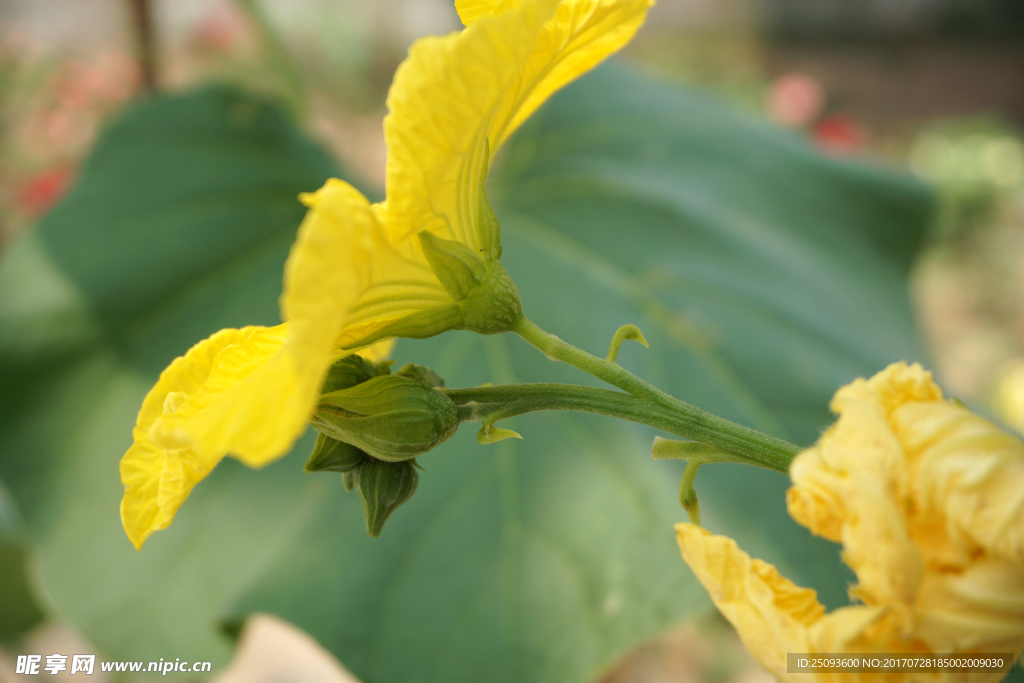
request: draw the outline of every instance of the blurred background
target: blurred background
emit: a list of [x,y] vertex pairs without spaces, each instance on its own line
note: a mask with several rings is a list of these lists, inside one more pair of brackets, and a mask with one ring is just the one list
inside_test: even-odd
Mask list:
[[[624,58],[665,77],[712,90],[755,113],[809,136],[828,154],[860,156],[878,164],[906,168],[940,189],[943,209],[932,230],[930,248],[917,267],[912,288],[940,380],[955,395],[994,406],[1001,394],[1001,378],[1021,373],[1024,354],[1024,198],[1024,145],[1024,3],[1013,0],[914,0],[862,2],[839,0],[661,0]],[[381,187],[385,156],[381,124],[387,87],[410,42],[420,35],[448,32],[460,26],[452,4],[446,0],[148,0],[2,0],[0,10],[0,247],[31,224],[64,193],[104,118],[144,87],[179,88],[215,78],[271,92],[291,102],[310,130],[368,185]],[[1024,417],[1006,394],[1003,409]]]
[[[811,139],[825,154],[857,157],[871,164],[910,171],[938,189],[940,209],[912,275],[911,288],[921,330],[939,380],[950,393],[991,412],[1018,429],[1024,427],[1024,66],[1024,3],[1017,0],[661,0],[623,57],[651,73],[713,91],[753,114]],[[364,186],[382,187],[385,156],[381,126],[387,87],[410,42],[420,35],[448,32],[460,26],[451,2],[441,0],[0,0],[0,250],[38,221],[75,181],[76,171],[105,120],[125,102],[149,89],[178,89],[209,80],[228,81],[271,94],[288,103],[308,131],[342,160]],[[708,623],[641,649],[610,674],[607,680],[762,680],[722,623]],[[76,638],[51,624],[32,638]]]

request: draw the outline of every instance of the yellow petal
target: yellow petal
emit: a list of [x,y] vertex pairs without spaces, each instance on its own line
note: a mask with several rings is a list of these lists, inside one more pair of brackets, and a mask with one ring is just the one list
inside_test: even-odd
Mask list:
[[890,365],[870,379],[866,383],[883,409],[888,413],[908,403],[921,402],[929,403],[942,400],[943,396],[941,389],[934,381],[931,373],[927,371],[919,364],[908,364],[904,362],[897,362]]
[[[830,539],[843,542],[843,560],[857,573],[859,581],[850,593],[870,606],[885,605],[901,610],[902,618],[909,624],[909,610],[914,600],[923,569],[922,562],[896,500],[887,494],[885,486],[856,468],[831,468],[823,464],[828,461],[818,456],[821,450],[836,451],[843,444],[830,440],[843,432],[835,431],[826,435],[817,446],[800,454],[791,467],[792,486],[786,495],[791,517],[816,532],[823,527],[832,535]],[[862,449],[863,460],[870,461],[873,453]]]
[[[782,681],[851,681],[876,680],[869,674],[788,674],[787,653],[927,652],[920,644],[896,638],[888,607],[848,606],[826,614],[814,591],[797,586],[780,574],[775,567],[761,560],[751,558],[728,537],[714,535],[694,524],[676,524],[677,539],[684,559],[707,590],[720,611],[735,628],[743,643],[758,662]],[[892,675],[877,679],[889,681],[918,680],[903,675]]]
[[654,5],[654,0],[563,0],[558,6],[554,17],[545,25],[520,79],[517,83],[516,96],[509,107],[502,114],[508,122],[493,127],[489,135],[494,151],[538,108],[556,91],[592,69],[607,57],[625,46],[644,22],[648,9]]
[[629,39],[642,22],[650,0],[528,0],[524,2],[461,3],[471,26],[461,33],[419,40],[398,70],[389,94],[385,133],[389,150],[386,203],[372,206],[357,190],[339,180],[329,181],[320,191],[303,197],[310,209],[288,263],[282,309],[293,330],[287,343],[301,374],[322,375],[329,355],[327,340],[348,350],[382,332],[392,322],[432,311],[446,315],[453,301],[431,269],[417,235],[423,231],[467,245],[484,260],[498,260],[501,245],[482,190],[490,161],[505,138],[555,90],[590,68]]
[[150,534],[169,525],[179,507],[195,484],[208,474],[224,455],[193,448],[167,448],[152,441],[150,432],[166,413],[172,415],[186,407],[189,397],[201,392],[222,359],[222,353],[247,343],[252,337],[271,333],[266,328],[249,327],[241,329],[226,329],[195,345],[185,355],[173,361],[144,399],[133,433],[134,442],[122,459],[120,469],[125,491],[121,506],[122,522],[131,541],[139,549]]
[[369,346],[355,351],[355,353],[370,361],[379,362],[386,359],[391,355],[394,345],[394,339],[387,339],[375,343]]
[[[809,648],[808,652],[819,653],[852,653],[917,651],[923,648],[914,649],[914,643],[900,640],[894,637],[897,630],[888,620],[888,610],[884,607],[870,607],[862,605],[842,607],[827,614],[810,626],[808,633]],[[833,675],[832,680],[872,680],[870,673],[862,679],[855,674]],[[897,675],[882,680],[901,680],[903,677]],[[830,680],[830,676],[824,675],[819,678]]]
[[342,347],[417,309],[423,297],[444,296],[429,267],[407,261],[388,243],[375,213],[364,196],[345,182],[333,179],[317,192],[302,198],[311,207],[299,231],[285,267],[285,287],[281,300],[282,316],[289,322],[222,352],[216,366],[204,384],[178,411],[157,421],[150,431],[155,444],[168,448],[197,448],[212,458],[230,454],[252,467],[261,467],[286,454],[306,428],[316,404],[327,368]]
[[998,374],[999,378],[994,391],[993,400],[993,405],[999,417],[1008,425],[1012,427],[1019,433],[1024,432],[1024,359],[1017,358],[1005,364]]
[[790,472],[796,485],[787,496],[790,514],[814,533],[837,542],[841,541],[841,529],[849,514],[845,507],[844,494],[833,487],[831,482],[842,480],[854,472],[864,475],[882,495],[898,501],[908,494],[910,476],[903,445],[890,424],[890,412],[908,401],[933,401],[941,397],[941,392],[921,366],[896,362],[869,380],[858,379],[837,391],[830,408],[841,417],[812,448],[799,455],[792,463]]
[[379,211],[360,192],[344,181],[331,179],[317,192],[301,196],[310,209],[300,229],[286,265],[284,293],[281,300],[282,314],[292,328],[288,343],[289,352],[305,367],[304,371],[322,378],[332,355],[338,347],[350,347],[395,320],[424,309],[452,301],[416,246],[410,242],[400,245],[391,243],[378,215]]
[[769,671],[782,680],[794,680],[787,673],[787,652],[811,652],[807,629],[823,617],[824,608],[817,600],[815,591],[799,587],[778,573],[775,567],[760,560],[752,560],[731,538],[714,535],[696,525],[681,522],[675,527],[682,556],[705,588],[720,611],[733,625],[751,654]]
[[206,457],[218,459],[229,454],[251,467],[262,467],[288,453],[295,441],[306,429],[322,384],[322,373],[314,374],[309,371],[309,362],[300,362],[288,347],[289,324],[253,333],[241,343],[221,350],[206,381],[179,409],[158,419],[150,430],[150,439],[155,445],[167,448],[198,448]]
[[480,18],[490,16],[496,16],[509,10],[521,7],[523,0],[456,0],[455,5],[460,18],[465,26],[469,26]]
[[815,446],[798,455],[789,469],[793,484],[786,497],[791,516],[814,532],[843,543],[843,557],[860,579],[850,594],[882,612],[870,626],[858,626],[852,612],[817,626],[812,642],[833,644],[836,651],[898,651],[907,646],[934,652],[982,651],[1019,652],[1024,646],[1024,443],[954,401],[945,400],[931,376],[919,366],[895,363],[868,380],[858,380],[839,390],[831,405],[840,417]]
[[[185,355],[173,361],[144,400],[133,432],[134,442],[120,462],[125,493],[121,505],[122,522],[131,541],[138,549],[153,532],[167,527],[195,485],[206,476],[226,454],[234,454],[251,466],[261,466],[288,451],[293,441],[305,430],[309,411],[296,410],[294,387],[300,384],[295,375],[282,375],[280,368],[288,364],[289,357],[284,351],[288,324],[272,328],[253,327],[223,330],[194,346]],[[358,351],[371,360],[383,360],[394,344],[389,340]]]
[[[828,472],[828,467],[822,459],[823,455],[817,444],[798,455],[790,464],[790,475],[794,482],[799,481],[799,485],[791,486],[787,491],[786,501],[789,513],[792,518],[815,534],[837,543],[841,541],[842,530],[846,516],[845,505],[840,493],[833,484],[833,478],[821,475]],[[822,441],[830,438],[831,428],[823,434]]]
[[904,442],[914,473],[914,494],[919,516],[933,515],[945,525],[948,538],[959,544],[964,554],[969,555],[979,548],[992,555],[1017,564],[1024,572],[1024,443],[959,404],[947,401],[911,402],[893,411],[893,428]]
[[938,652],[950,652],[982,649],[991,652],[1018,652],[1024,649],[1024,573],[1014,564],[994,558],[980,558],[962,571],[932,572],[926,575],[920,590],[915,636],[927,643],[932,650]]
[[388,96],[389,113],[384,124],[389,153],[386,182],[388,229],[396,244],[426,229],[442,238],[460,241],[489,257],[488,250],[497,247],[490,236],[481,232],[482,191],[488,164],[508,136],[555,91],[579,76],[626,43],[642,23],[651,0],[524,0],[516,11],[509,11],[505,2],[462,2],[459,7],[469,27],[461,33],[421,39],[413,45],[408,58],[399,68]]
[[859,581],[850,593],[870,606],[887,605],[902,622],[902,628],[911,628],[910,612],[924,567],[903,511],[903,502],[910,487],[908,467],[903,446],[890,423],[890,413],[904,401],[918,398],[933,399],[937,388],[919,367],[909,368],[904,364],[895,364],[870,380],[857,380],[839,390],[831,404],[840,417],[815,445],[795,458],[789,471],[794,485],[787,494],[787,503],[792,517],[815,533],[843,543],[843,559],[857,574]]

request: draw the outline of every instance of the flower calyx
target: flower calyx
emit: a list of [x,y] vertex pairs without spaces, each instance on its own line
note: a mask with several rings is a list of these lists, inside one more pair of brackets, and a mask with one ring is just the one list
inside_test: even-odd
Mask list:
[[451,297],[458,312],[454,329],[464,329],[487,335],[510,331],[523,316],[518,290],[501,263],[500,226],[487,197],[485,185],[490,162],[490,143],[486,138],[476,174],[476,208],[469,220],[469,229],[477,238],[471,242],[477,246],[472,248],[467,242],[445,239],[425,230],[418,234],[419,242],[428,263],[441,284]]
[[306,472],[322,471],[342,473],[346,491],[356,490],[362,504],[367,532],[373,539],[379,536],[386,521],[395,510],[411,498],[418,485],[419,478],[414,460],[391,462],[374,458],[355,446],[339,441],[320,433],[313,451],[305,467]]
[[395,510],[410,499],[418,486],[419,477],[414,460],[391,462],[368,457],[352,473],[349,481],[354,487],[362,503],[367,532],[372,538],[378,538],[386,521]]
[[390,367],[394,365],[394,361],[384,361],[377,363],[366,359],[356,354],[350,354],[335,361],[329,368],[320,393],[325,394],[355,386],[378,376],[391,375]]
[[[332,438],[323,433],[319,433],[313,449],[304,467],[304,472],[337,472],[346,474],[355,470],[369,455],[355,446]],[[346,488],[351,490],[351,486]]]
[[519,294],[514,283],[499,261],[478,253],[461,242],[441,238],[427,231],[419,233],[419,239],[428,263],[454,302],[450,306],[453,328],[470,330],[482,334],[493,334],[510,331],[523,314]]
[[445,382],[443,378],[430,368],[412,363],[407,363],[398,370],[394,374],[414,380],[432,388],[445,388]]
[[[475,200],[470,200],[475,209],[467,212],[464,223],[452,230],[449,217],[443,217],[429,229],[424,229],[415,234],[424,260],[450,300],[406,315],[378,329],[369,336],[356,343],[360,346],[391,337],[428,338],[453,329],[462,329],[488,335],[511,331],[524,318],[518,290],[501,263],[500,226],[487,198],[485,186],[489,164],[489,144],[485,139],[483,152],[476,162]],[[438,225],[448,225],[449,229],[440,231],[449,237],[437,235]],[[457,235],[461,239],[449,239]]]

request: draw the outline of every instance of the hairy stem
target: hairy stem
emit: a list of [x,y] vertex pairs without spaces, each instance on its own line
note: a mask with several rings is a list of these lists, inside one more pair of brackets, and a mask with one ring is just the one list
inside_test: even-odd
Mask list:
[[513,331],[544,353],[549,359],[570,364],[626,392],[643,403],[649,414],[673,420],[677,431],[649,422],[644,422],[696,441],[719,447],[739,455],[747,462],[771,469],[785,472],[799,448],[785,441],[715,416],[667,394],[629,372],[612,360],[602,359],[579,349],[540,328],[524,316],[513,326]]
[[498,420],[540,410],[566,410],[600,414],[651,426],[676,435],[723,449],[733,456],[727,460],[742,462],[785,473],[792,459],[799,450],[797,446],[707,413],[680,401],[669,407],[643,396],[611,390],[564,384],[538,383],[441,390],[456,404],[460,421],[484,421],[485,425],[492,425]]
[[596,377],[637,397],[645,397],[652,400],[659,399],[674,399],[660,390],[625,370],[614,361],[599,358],[565,342],[556,336],[548,333],[530,321],[524,316],[513,327],[514,332],[544,353],[549,359],[570,364]]

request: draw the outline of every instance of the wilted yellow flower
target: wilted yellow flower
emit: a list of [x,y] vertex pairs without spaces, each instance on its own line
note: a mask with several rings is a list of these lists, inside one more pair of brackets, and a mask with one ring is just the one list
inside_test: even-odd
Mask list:
[[999,379],[994,388],[993,405],[998,416],[1008,425],[1020,432],[1024,432],[1024,359],[1018,358],[1005,364],[1002,368]]
[[[816,534],[843,544],[843,559],[858,575],[850,595],[861,602],[826,614],[813,590],[797,587],[772,566],[741,551],[731,538],[713,535],[691,523],[676,526],[681,552],[720,610],[731,621],[755,658],[782,681],[810,680],[810,674],[787,674],[787,653],[1004,653],[1024,650],[1024,443],[954,401],[944,399],[940,389],[920,366],[897,363],[868,380],[859,380],[838,390],[830,406],[840,417],[815,445],[798,455],[789,469],[793,484],[786,497],[791,516]],[[886,680],[965,680],[962,673],[884,674]],[[821,680],[880,680],[883,675],[851,674],[819,675]],[[975,673],[968,680],[997,680],[1005,674]]]
[[653,0],[463,0],[456,3],[466,30],[417,41],[397,72],[387,100],[389,111],[384,123],[388,155],[385,202],[373,205],[349,184],[336,179],[301,199],[310,207],[287,261],[281,305],[284,326],[220,331],[173,362],[144,401],[134,433],[135,442],[122,460],[122,519],[129,538],[138,548],[153,531],[166,527],[193,486],[228,453],[257,468],[287,453],[312,416],[327,367],[340,355],[392,336],[425,337],[455,328],[491,333],[509,330],[521,315],[517,291],[499,262],[501,251],[498,225],[483,190],[491,160],[503,143],[549,96],[627,43],[642,23]]

